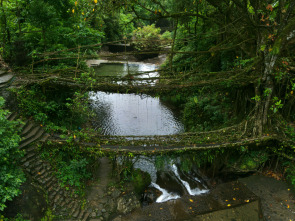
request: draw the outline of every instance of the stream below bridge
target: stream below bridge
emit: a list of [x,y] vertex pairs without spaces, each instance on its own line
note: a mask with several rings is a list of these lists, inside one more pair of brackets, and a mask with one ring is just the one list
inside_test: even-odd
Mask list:
[[[151,180],[150,184],[142,195],[142,207],[137,209],[128,215],[118,216],[115,220],[137,220],[139,221],[148,220],[239,220],[244,221],[253,220],[277,220],[278,216],[283,216],[280,212],[273,214],[268,212],[266,207],[262,202],[263,212],[261,210],[261,203],[259,197],[266,198],[269,192],[263,193],[264,189],[254,194],[252,191],[258,189],[266,183],[264,181],[260,182],[259,178],[255,181],[250,183],[258,183],[258,186],[249,190],[246,186],[248,181],[235,178],[234,181],[228,182],[223,181],[231,181],[226,179],[216,184],[213,178],[208,177],[194,165],[190,170],[184,170],[181,158],[174,158],[164,162],[160,169],[156,157],[136,156],[132,160],[133,168],[149,174]],[[143,94],[130,94],[108,93],[97,91],[93,91],[89,93],[90,105],[96,115],[92,120],[95,129],[105,135],[136,136],[148,135],[146,136],[180,134],[185,131],[183,123],[181,121],[181,114],[178,107],[163,101],[159,98]],[[137,84],[142,84],[155,85],[158,81],[153,78],[159,76],[157,70],[158,66],[154,64],[141,63],[137,62],[123,63],[119,62],[111,63],[107,61],[94,61],[93,65],[96,75],[100,77],[106,77],[117,76],[124,77],[132,75],[139,79]],[[128,84],[128,81],[117,81],[118,84]],[[288,213],[285,217],[291,218],[293,213]],[[120,158],[119,156],[116,163],[120,164]],[[288,190],[283,185],[284,193]],[[144,82],[139,78],[145,78]],[[272,180],[266,181],[270,184]],[[272,201],[274,205],[278,203]],[[271,183],[270,187],[275,186]]]
[[[106,135],[135,136],[143,136],[166,135],[179,134],[184,132],[184,126],[180,119],[180,112],[178,108],[169,103],[160,101],[160,98],[142,94],[129,94],[109,93],[97,91],[89,93],[91,108],[96,115],[92,121],[95,129]],[[162,194],[151,200],[152,193],[144,199],[148,202],[152,201],[159,203],[179,198],[184,195],[197,195],[209,192],[208,187],[196,171],[183,172],[180,168],[180,162],[170,162],[166,165],[164,170],[158,171],[155,165],[155,159],[142,156],[134,160],[133,168],[146,172],[150,175],[151,179],[150,190],[156,190]],[[123,77],[129,74],[136,74],[137,77],[144,78],[159,76],[157,70],[158,66],[151,64],[135,62],[130,64],[124,63],[108,63],[102,62],[94,68],[97,76],[119,76]],[[147,81],[146,84],[152,84]]]

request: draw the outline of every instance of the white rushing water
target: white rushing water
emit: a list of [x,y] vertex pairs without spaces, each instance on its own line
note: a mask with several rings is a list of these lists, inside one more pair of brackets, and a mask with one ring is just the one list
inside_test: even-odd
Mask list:
[[[162,203],[170,200],[174,200],[182,197],[177,193],[173,192],[169,192],[169,191],[165,189],[165,185],[163,188],[161,187],[156,183],[158,178],[157,171],[158,171],[155,165],[155,157],[139,156],[132,158],[132,160],[134,169],[140,169],[140,170],[149,174],[151,178],[151,182],[150,187],[153,187],[160,191],[162,194],[156,199],[156,203]],[[185,189],[190,195],[198,195],[206,193],[210,190],[206,189],[194,188],[191,188],[189,183],[181,178],[177,167],[172,161],[166,163],[165,171],[174,177],[175,176],[173,180],[177,182],[177,184],[183,186],[179,188],[181,188]],[[196,177],[192,176],[187,176],[184,174],[185,177],[193,182],[195,182],[199,183],[205,188],[201,180]],[[123,162],[121,158],[117,158],[119,164],[122,165]],[[169,183],[172,185],[174,184]]]
[[191,189],[191,188],[188,182],[185,181],[181,179],[181,178],[178,172],[177,166],[174,163],[172,166],[172,169],[177,178],[179,179],[186,189],[190,195],[198,195],[203,194],[209,191],[205,189],[203,190],[198,189],[200,188]]
[[[182,179],[181,178],[178,172],[177,166],[174,163],[171,167],[172,170],[177,178],[182,184],[190,195],[194,195],[192,196],[203,194],[208,192],[210,190],[205,189],[201,190],[202,189],[196,188],[192,189],[189,184],[189,183],[185,181]],[[156,202],[159,203],[165,202],[171,200],[177,199],[181,197],[178,194],[174,193],[170,193],[166,190],[165,189],[160,187],[159,185],[154,182],[152,182],[150,186],[155,188],[162,192],[162,195],[157,198]],[[196,181],[200,182],[200,180],[196,178]]]
[[151,185],[153,187],[157,189],[162,192],[162,195],[161,196],[157,198],[156,202],[159,203],[165,202],[171,200],[180,198],[180,196],[174,193],[170,193],[164,189],[162,188],[157,184],[152,182]]

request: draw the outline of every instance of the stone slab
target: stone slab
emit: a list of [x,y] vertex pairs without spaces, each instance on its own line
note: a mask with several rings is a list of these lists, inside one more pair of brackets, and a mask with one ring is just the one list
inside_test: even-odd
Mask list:
[[249,189],[256,195],[261,199],[261,208],[263,216],[265,221],[282,220],[295,221],[295,196],[293,192],[292,194],[292,189],[291,185],[281,180],[276,180],[275,178],[262,176],[263,175],[254,175],[252,176],[240,179],[240,183],[241,182],[246,185],[248,189]]
[[0,77],[0,85],[3,84],[4,84],[10,81],[10,80],[15,76],[11,74],[7,74]]

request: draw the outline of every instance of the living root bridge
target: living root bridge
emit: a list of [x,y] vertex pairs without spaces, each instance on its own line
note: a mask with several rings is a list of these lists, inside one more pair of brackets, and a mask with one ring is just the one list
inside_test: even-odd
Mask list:
[[[151,78],[138,78],[136,74],[119,78],[117,77],[100,77],[92,76],[97,81],[93,82],[84,82],[81,76],[76,76],[73,74],[31,74],[23,76],[18,74],[18,80],[14,86],[38,84],[43,86],[60,87],[68,87],[74,89],[86,88],[87,90],[123,93],[142,93],[152,95],[164,93],[169,93],[176,90],[179,91],[194,88],[212,88],[212,86],[217,89],[223,89],[228,86],[238,88],[253,84],[256,80],[257,76],[249,74],[242,78],[240,75],[241,70],[237,71],[231,71],[219,73],[211,72],[213,73],[198,73],[198,75],[194,75],[194,73],[188,73],[178,76],[171,75]],[[154,81],[153,86],[146,83],[150,81]],[[187,80],[190,76],[194,76],[194,80]]]
[[[128,146],[128,141],[120,146],[120,144],[114,145],[111,140],[108,144],[92,142],[81,142],[77,141],[72,145],[79,146],[81,150],[85,150],[87,153],[87,149],[90,148],[92,152],[96,152],[100,154],[110,155],[113,154],[120,154],[125,155],[131,153],[135,155],[156,155],[166,153],[176,153],[190,151],[197,151],[214,149],[237,148],[242,146],[247,147],[263,147],[272,146],[276,145],[281,142],[277,134],[272,136],[264,136],[257,138],[253,138],[243,139],[238,141],[219,143],[210,143],[194,144],[185,146],[175,145],[154,145],[150,146],[146,145],[139,145],[131,141]],[[51,145],[59,146],[63,146],[67,145],[67,142],[63,140],[50,140]]]

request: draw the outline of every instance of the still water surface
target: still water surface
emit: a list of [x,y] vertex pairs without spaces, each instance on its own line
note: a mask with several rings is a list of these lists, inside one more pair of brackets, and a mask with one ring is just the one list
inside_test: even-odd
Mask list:
[[139,74],[139,78],[157,77],[159,75],[157,71],[158,66],[154,64],[135,62],[127,64],[128,63],[101,63],[99,66],[93,67],[95,72],[98,76],[114,76],[123,77],[127,75],[128,73],[131,74]]
[[[123,94],[99,92],[91,92],[90,97],[91,107],[97,115],[96,119],[94,121],[94,125],[97,130],[101,130],[104,135],[138,135],[167,135],[180,133],[184,131],[183,125],[176,116],[174,112],[166,105],[161,102],[159,98],[155,98],[147,95]],[[158,66],[154,64],[136,62],[132,62],[128,64],[124,63],[101,63],[99,66],[95,67],[95,72],[97,76],[118,76],[123,77],[128,74],[136,74],[134,79],[138,79],[142,78],[146,79],[159,76],[157,70]],[[154,85],[155,81],[150,81],[149,80],[139,83]],[[116,82],[120,84],[124,82]]]
[[162,103],[159,98],[154,98],[147,95],[123,94],[99,92],[90,92],[90,98],[91,106],[97,116],[93,124],[98,131],[100,129],[103,134],[108,135],[135,135],[139,136],[144,135],[167,135],[180,133],[184,132],[184,126],[169,107]]

